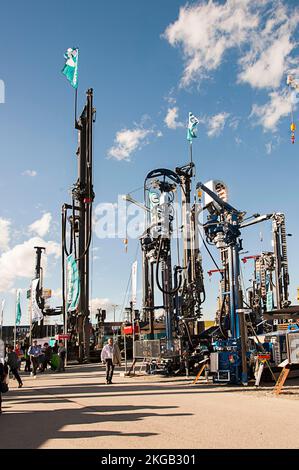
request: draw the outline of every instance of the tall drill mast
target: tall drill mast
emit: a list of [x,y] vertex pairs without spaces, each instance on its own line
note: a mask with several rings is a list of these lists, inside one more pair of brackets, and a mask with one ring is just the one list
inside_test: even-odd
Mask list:
[[[93,107],[93,89],[87,90],[87,101],[82,113],[75,126],[78,131],[78,148],[77,152],[78,164],[78,178],[72,189],[72,205],[64,204],[62,208],[62,234],[63,256],[63,291],[65,290],[64,271],[64,257],[72,254],[77,264],[79,274],[80,294],[78,305],[75,312],[67,312],[67,308],[65,300],[65,292],[63,292],[64,304],[64,315],[68,317],[68,327],[72,332],[74,340],[78,349],[77,355],[79,362],[89,359],[90,326],[89,317],[89,252],[92,235],[92,205],[94,197],[92,174],[92,130],[95,110]],[[66,245],[66,226],[67,218],[70,224],[69,249]],[[67,217],[69,209],[71,212],[71,216]]]

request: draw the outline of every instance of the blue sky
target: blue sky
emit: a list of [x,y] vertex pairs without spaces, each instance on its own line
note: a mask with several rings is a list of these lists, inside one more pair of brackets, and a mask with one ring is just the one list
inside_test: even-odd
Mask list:
[[[15,1],[2,5],[0,37],[0,78],[5,84],[5,103],[0,104],[0,148],[2,161],[0,185],[1,207],[0,297],[6,299],[4,324],[12,324],[14,314],[14,288],[28,288],[33,269],[34,254],[31,248],[35,242],[46,242],[48,252],[45,285],[58,293],[60,286],[60,210],[62,203],[69,201],[69,189],[76,178],[76,158],[77,136],[73,126],[73,91],[61,73],[64,51],[71,46],[80,47],[79,70],[79,108],[84,105],[86,88],[93,87],[97,118],[94,135],[94,173],[95,205],[105,202],[116,203],[118,195],[141,187],[146,173],[156,167],[174,168],[187,162],[186,121],[189,110],[200,118],[198,137],[193,146],[198,180],[221,179],[228,184],[231,204],[250,213],[280,211],[286,214],[288,231],[294,235],[289,239],[291,297],[295,302],[298,274],[298,206],[295,194],[298,178],[298,143],[290,144],[290,100],[287,95],[286,74],[298,69],[298,13],[295,1],[251,1],[187,2],[176,0],[150,1],[136,0],[43,2],[31,0],[27,2]],[[122,305],[132,262],[135,258],[137,240],[130,241],[126,254],[122,238],[101,240],[94,236],[92,297],[99,303]],[[267,223],[244,232],[244,250],[254,254],[262,249],[271,249],[271,225]],[[206,275],[206,284],[209,296],[204,311],[206,318],[214,318],[217,292],[217,275],[210,280]],[[214,267],[203,250],[205,271]],[[247,264],[244,273],[245,280],[251,277],[251,265]],[[142,190],[133,196],[142,201]],[[26,311],[25,294],[22,311]]]

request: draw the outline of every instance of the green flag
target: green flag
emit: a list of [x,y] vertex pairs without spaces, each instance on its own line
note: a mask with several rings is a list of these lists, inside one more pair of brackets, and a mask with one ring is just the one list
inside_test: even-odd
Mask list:
[[69,81],[73,88],[77,89],[78,85],[78,63],[79,49],[77,48],[68,48],[65,54],[64,55],[65,60],[66,58],[66,62],[62,71],[62,72],[66,77]]
[[196,132],[197,126],[199,122],[198,118],[194,116],[191,112],[189,112],[189,116],[187,134],[187,140],[191,143],[192,143],[192,139],[197,137]]
[[17,326],[18,325],[20,324],[22,312],[21,311],[20,295],[20,291],[19,289],[17,293],[16,310],[16,318],[15,322]]

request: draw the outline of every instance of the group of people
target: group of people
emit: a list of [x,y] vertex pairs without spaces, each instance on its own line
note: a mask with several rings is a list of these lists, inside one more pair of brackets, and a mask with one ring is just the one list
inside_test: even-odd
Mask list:
[[[7,346],[6,351],[5,362],[14,378],[18,381],[19,387],[22,387],[23,384],[19,373],[21,369],[22,358],[25,358],[25,365],[24,372],[30,372],[35,379],[38,370],[42,373],[50,366],[51,370],[60,372],[65,370],[66,349],[62,341],[57,344],[52,348],[47,342],[43,346],[39,345],[37,340],[33,340],[32,345],[24,348],[24,351],[17,342],[15,348],[10,345]],[[59,359],[57,367],[54,367],[53,362],[53,353],[57,354]]]
[[[0,382],[1,386],[0,393],[0,414],[2,411],[1,407],[2,401],[2,393],[4,390],[4,385],[8,376],[10,371],[18,383],[19,388],[23,387],[23,383],[20,374],[22,356],[25,358],[25,371],[30,372],[34,379],[36,376],[38,368],[43,372],[47,369],[48,365],[53,369],[52,359],[53,355],[53,349],[56,350],[59,358],[59,362],[56,371],[60,372],[65,370],[66,349],[63,342],[59,342],[56,348],[51,348],[48,343],[44,343],[43,347],[39,346],[37,340],[34,340],[31,346],[23,353],[18,343],[15,348],[9,345],[6,349],[6,355],[3,362],[0,361]],[[121,366],[121,354],[117,343],[114,343],[112,338],[109,338],[108,342],[103,348],[101,354],[101,360],[106,366],[106,384],[112,384],[112,381],[115,365]],[[39,361],[42,356],[42,362]]]

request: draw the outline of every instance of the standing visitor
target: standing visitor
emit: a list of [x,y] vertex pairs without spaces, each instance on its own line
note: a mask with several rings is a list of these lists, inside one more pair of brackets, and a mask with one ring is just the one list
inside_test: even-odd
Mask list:
[[51,369],[52,367],[51,363],[52,355],[52,349],[49,345],[48,343],[45,343],[42,349],[43,355],[43,361],[41,365],[41,372],[43,372],[47,369],[47,365],[50,365]]
[[23,384],[19,374],[18,368],[18,357],[16,352],[14,351],[12,346],[8,346],[7,351],[6,362],[9,367],[11,372],[18,382],[20,389],[23,385]]
[[28,351],[31,361],[33,370],[31,373],[32,376],[33,374],[34,380],[36,377],[36,373],[39,363],[39,359],[38,359],[41,354],[41,349],[39,345],[37,344],[37,340],[33,340],[33,342]]
[[30,359],[30,355],[28,353],[29,347],[28,343],[27,346],[25,343],[24,347],[24,351],[25,367],[24,371],[27,372],[31,372],[31,366]]
[[112,384],[112,379],[115,365],[117,364],[121,367],[121,356],[119,348],[117,343],[113,343],[113,339],[109,337],[108,342],[109,343],[105,345],[102,350],[101,357],[102,362],[106,364],[106,383],[108,384]]
[[66,353],[66,349],[64,346],[64,345],[63,341],[60,341],[59,344],[58,353],[59,359],[59,363],[58,367],[57,372],[65,371],[65,363]]

